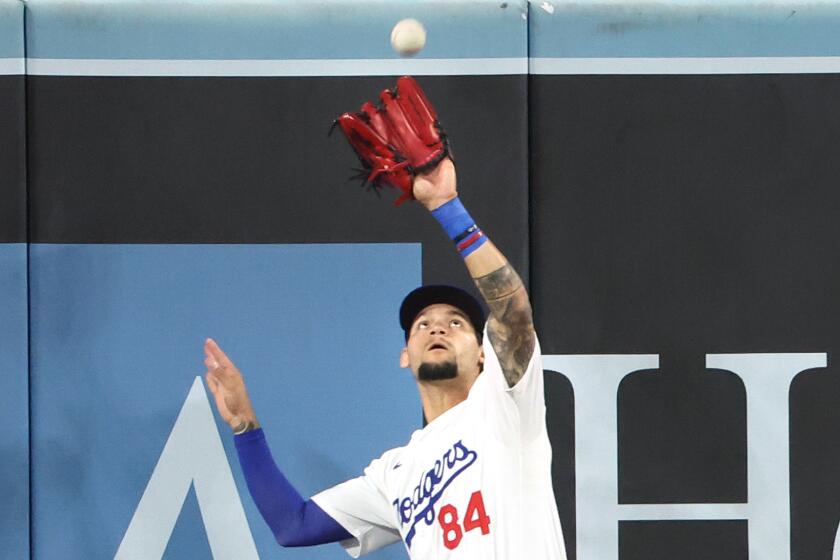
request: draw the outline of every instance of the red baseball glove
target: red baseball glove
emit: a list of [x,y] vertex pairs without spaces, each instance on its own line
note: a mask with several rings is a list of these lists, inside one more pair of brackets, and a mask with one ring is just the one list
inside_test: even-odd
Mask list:
[[387,89],[380,94],[381,106],[366,102],[358,113],[344,113],[335,122],[341,129],[358,156],[364,168],[360,176],[365,184],[370,184],[377,189],[384,185],[399,189],[402,194],[396,201],[396,205],[413,198],[412,183],[415,175],[433,168],[450,153],[447,138],[437,119],[436,112],[415,80],[408,75],[398,80],[393,92]]

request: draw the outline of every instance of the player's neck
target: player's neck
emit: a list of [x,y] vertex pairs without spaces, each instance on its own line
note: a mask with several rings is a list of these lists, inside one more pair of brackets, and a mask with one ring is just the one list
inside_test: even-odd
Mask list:
[[457,379],[434,381],[418,381],[418,388],[426,420],[429,423],[453,407],[466,400],[475,378],[469,380]]

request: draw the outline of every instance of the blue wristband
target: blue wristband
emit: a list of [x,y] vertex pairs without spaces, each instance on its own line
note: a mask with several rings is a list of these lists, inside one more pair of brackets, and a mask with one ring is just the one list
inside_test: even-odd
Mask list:
[[475,222],[463,205],[458,197],[456,197],[432,211],[432,214],[438,221],[444,229],[449,237],[453,240],[463,232],[475,224]]
[[432,211],[432,215],[437,219],[455,245],[462,257],[466,257],[485,243],[487,239],[463,205],[458,196]]

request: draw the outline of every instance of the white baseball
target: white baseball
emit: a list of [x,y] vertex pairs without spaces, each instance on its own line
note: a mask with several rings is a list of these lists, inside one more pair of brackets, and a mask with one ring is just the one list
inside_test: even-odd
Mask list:
[[403,56],[412,56],[416,54],[424,47],[426,40],[426,32],[422,24],[415,19],[408,18],[400,21],[395,25],[391,33],[391,43],[396,52]]

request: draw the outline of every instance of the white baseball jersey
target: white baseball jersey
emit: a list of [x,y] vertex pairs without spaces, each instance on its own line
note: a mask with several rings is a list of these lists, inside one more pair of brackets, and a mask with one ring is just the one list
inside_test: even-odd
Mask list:
[[544,385],[540,350],[538,342],[523,378],[512,388],[508,387],[495,352],[484,334],[485,365],[465,401],[446,411],[423,429],[414,432],[406,446],[389,450],[367,467],[363,475],[317,494],[312,499],[354,537],[340,544],[355,558],[402,539],[412,560],[462,559],[479,560],[566,560],[566,554],[551,482],[551,450],[545,423]]

